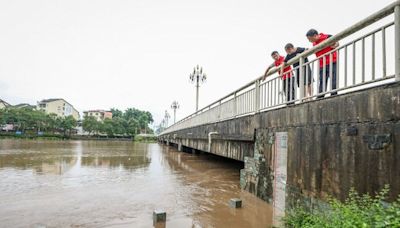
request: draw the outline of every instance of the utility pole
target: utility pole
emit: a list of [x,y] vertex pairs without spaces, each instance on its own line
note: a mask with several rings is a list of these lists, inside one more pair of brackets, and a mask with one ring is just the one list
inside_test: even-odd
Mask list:
[[192,83],[196,83],[196,112],[198,111],[199,97],[199,91],[200,83],[205,83],[206,79],[207,78],[205,73],[203,73],[203,71],[202,67],[198,67],[200,66],[198,65],[194,68],[193,73],[191,73],[189,77],[191,82]]
[[173,109],[174,113],[174,125],[176,122],[176,110],[180,108],[179,103],[177,101],[173,101],[171,105],[171,109]]

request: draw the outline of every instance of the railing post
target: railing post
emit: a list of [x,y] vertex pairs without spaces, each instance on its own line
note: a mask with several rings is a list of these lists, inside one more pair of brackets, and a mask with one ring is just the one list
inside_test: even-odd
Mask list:
[[[299,60],[299,66],[298,71],[299,73],[298,78],[299,76],[300,92],[300,97],[299,102],[302,102],[305,95],[304,77],[304,72],[305,74],[306,69],[304,65],[304,59],[302,56]],[[304,66],[304,71],[303,69]]]
[[255,110],[253,111],[258,112],[259,112],[260,108],[260,80],[256,80],[255,83]]
[[394,40],[395,38],[395,79],[396,81],[400,81],[400,5],[396,5],[394,9],[395,19],[394,18],[395,26],[395,35]]
[[236,119],[237,113],[237,92],[235,92],[234,95],[234,105],[233,103],[234,107],[233,109],[234,111],[233,115]]

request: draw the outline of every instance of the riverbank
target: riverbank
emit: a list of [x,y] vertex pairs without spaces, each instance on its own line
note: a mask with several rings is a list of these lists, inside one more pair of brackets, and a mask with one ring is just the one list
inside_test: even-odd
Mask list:
[[84,140],[107,141],[126,141],[143,142],[150,143],[157,142],[157,136],[140,136],[140,135],[133,137],[117,137],[119,136],[113,137],[102,136],[98,135],[94,136],[82,135],[70,135],[72,136],[57,134],[43,134],[39,135],[35,134],[24,134],[6,133],[2,132],[4,133],[0,133],[0,139],[15,139],[38,140]]

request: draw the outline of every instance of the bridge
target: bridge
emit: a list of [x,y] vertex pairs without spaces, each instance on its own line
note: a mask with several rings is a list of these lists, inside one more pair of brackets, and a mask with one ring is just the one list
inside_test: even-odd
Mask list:
[[[284,208],[298,200],[313,207],[324,205],[321,200],[330,195],[344,200],[352,186],[361,193],[373,193],[389,183],[391,187],[391,200],[400,193],[400,1],[396,1],[391,4],[290,60],[289,65],[299,62],[299,66],[292,69],[295,93],[287,99],[282,91],[283,83],[278,69],[273,69],[265,81],[259,77],[245,85],[170,126],[159,135],[159,141],[168,145],[175,146],[181,151],[201,151],[244,162],[240,180],[241,187],[278,207]],[[307,95],[304,83],[296,83],[297,79],[308,82],[310,72],[302,69],[311,68],[313,94]],[[314,57],[316,52],[330,46],[336,42],[341,43],[338,47],[320,57]],[[325,64],[328,60],[332,61],[334,55],[338,56],[336,64]],[[319,85],[320,71],[324,82]],[[336,78],[332,76],[334,66],[336,70]],[[320,67],[319,60],[324,63]]]

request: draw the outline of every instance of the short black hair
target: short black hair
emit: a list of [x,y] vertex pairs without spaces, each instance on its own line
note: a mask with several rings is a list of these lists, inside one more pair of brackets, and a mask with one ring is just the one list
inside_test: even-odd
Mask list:
[[291,43],[287,43],[284,48],[285,48],[285,50],[290,48],[294,48],[293,44]]
[[317,30],[313,29],[310,29],[306,34],[307,37],[311,37],[315,35],[318,35],[319,34]]
[[272,57],[274,54],[279,54],[278,51],[273,51],[271,54]]

